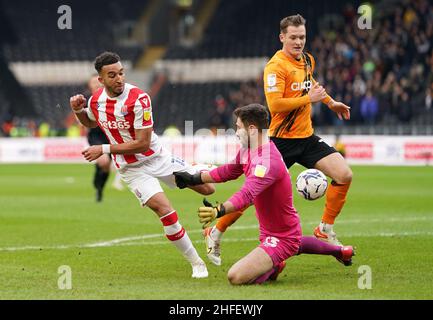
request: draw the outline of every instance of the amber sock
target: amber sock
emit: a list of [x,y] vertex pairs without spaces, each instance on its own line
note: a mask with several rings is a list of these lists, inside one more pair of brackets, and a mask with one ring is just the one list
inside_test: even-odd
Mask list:
[[324,212],[322,219],[323,222],[329,224],[334,224],[335,219],[339,214],[343,207],[346,200],[346,198],[350,185],[351,184],[337,184],[336,182],[332,181],[326,193],[326,200]]
[[236,211],[225,215],[223,217],[219,218],[217,222],[216,227],[220,232],[225,232],[228,227],[230,226],[239,219],[239,218],[243,213],[243,211]]

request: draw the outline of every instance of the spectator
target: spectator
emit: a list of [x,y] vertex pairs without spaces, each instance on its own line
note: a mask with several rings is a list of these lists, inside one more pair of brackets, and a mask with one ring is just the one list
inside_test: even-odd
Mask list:
[[212,132],[216,134],[217,129],[226,129],[231,128],[232,124],[232,118],[231,111],[227,107],[227,103],[222,95],[217,95],[215,98],[215,108],[212,112],[209,121],[209,126]]
[[431,87],[427,88],[426,92],[425,101],[425,108],[428,112],[429,109],[430,111],[432,107],[433,93],[433,89],[432,91],[433,85],[432,83]]
[[369,125],[374,125],[376,121],[376,119],[378,112],[378,101],[376,97],[374,97],[371,90],[368,90],[366,96],[362,99],[361,104],[361,114],[365,123]]
[[411,120],[412,116],[412,104],[409,98],[409,96],[407,92],[403,92],[399,97],[399,101],[398,118],[401,122],[407,122]]

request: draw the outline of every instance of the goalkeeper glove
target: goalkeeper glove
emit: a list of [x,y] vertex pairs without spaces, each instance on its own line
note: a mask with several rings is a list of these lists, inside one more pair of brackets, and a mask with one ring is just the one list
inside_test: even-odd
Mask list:
[[216,219],[221,217],[226,214],[225,213],[225,208],[222,204],[218,204],[214,206],[204,198],[203,201],[204,207],[199,207],[198,211],[199,221],[199,222],[203,224],[202,228],[204,229],[210,226],[211,223]]
[[201,178],[201,173],[199,172],[194,174],[194,175],[190,174],[187,172],[173,172],[173,173],[175,177],[175,181],[178,188],[183,189],[187,187],[188,186],[193,186],[203,184],[203,182]]

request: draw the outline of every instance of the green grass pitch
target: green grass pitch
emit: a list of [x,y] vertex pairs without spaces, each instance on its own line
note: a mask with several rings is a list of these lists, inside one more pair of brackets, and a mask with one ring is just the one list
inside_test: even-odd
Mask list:
[[[95,203],[91,180],[94,167],[90,165],[0,165],[0,299],[277,299],[432,299],[433,273],[433,167],[389,167],[353,166],[354,180],[346,205],[334,228],[343,243],[357,246],[357,254],[352,267],[344,267],[331,257],[304,255],[289,259],[286,268],[277,281],[259,286],[232,287],[225,278],[229,267],[258,244],[257,222],[252,208],[225,234],[222,250],[223,265],[219,268],[208,262],[209,278],[197,280],[191,278],[191,268],[163,235],[161,224],[151,210],[141,208],[132,192],[126,191],[121,192],[111,188],[111,177],[106,189],[103,204]],[[195,213],[203,198],[189,190],[167,190],[167,194],[200,254],[206,262],[205,249]],[[295,195],[295,204],[300,214],[304,233],[310,235],[320,220],[324,199],[308,202]],[[217,186],[217,193],[208,199],[223,201],[239,188],[242,180]],[[372,274],[372,289],[358,289],[359,274],[358,268],[364,265],[370,266]],[[71,267],[72,290],[59,290],[59,267],[64,265]],[[296,165],[291,171],[292,179],[303,169]]]

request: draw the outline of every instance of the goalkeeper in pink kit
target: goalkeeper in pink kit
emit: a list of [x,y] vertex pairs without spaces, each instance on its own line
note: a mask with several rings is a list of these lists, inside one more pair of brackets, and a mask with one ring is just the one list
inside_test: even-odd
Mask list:
[[293,200],[291,180],[280,153],[272,141],[268,139],[266,132],[268,125],[268,116],[266,108],[258,104],[251,104],[234,110],[234,114],[237,118],[236,124],[237,128],[236,134],[240,140],[242,147],[233,162],[219,167],[209,172],[203,172],[192,175],[185,172],[175,172],[176,182],[179,188],[207,183],[219,183],[236,179],[244,173],[246,177],[243,187],[225,202],[214,207],[204,199],[204,207],[199,207],[199,217],[205,229],[212,221],[226,214],[243,209],[254,204],[259,225],[260,233],[260,245],[232,266],[228,272],[228,278],[231,284],[243,284],[262,283],[268,280],[275,280],[285,266],[285,260],[295,255],[304,253],[313,254],[331,255],[345,265],[351,265],[354,252],[352,246],[335,246],[312,237],[303,237],[298,213],[293,205]]

